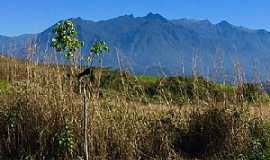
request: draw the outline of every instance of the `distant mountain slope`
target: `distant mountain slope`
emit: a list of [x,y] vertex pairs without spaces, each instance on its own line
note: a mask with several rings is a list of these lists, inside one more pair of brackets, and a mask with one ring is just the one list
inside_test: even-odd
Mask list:
[[[86,48],[95,41],[101,39],[107,41],[111,49],[111,54],[103,58],[105,66],[119,67],[119,64],[116,52],[120,58],[120,63],[122,67],[126,67],[137,73],[160,74],[183,74],[190,75],[194,70],[204,76],[209,76],[213,79],[220,80],[226,75],[232,81],[234,73],[234,64],[240,63],[244,70],[246,79],[254,79],[255,71],[259,72],[262,79],[265,80],[270,72],[268,65],[270,61],[270,33],[264,30],[253,30],[242,27],[235,26],[225,21],[223,21],[217,24],[213,24],[207,20],[191,20],[187,19],[169,20],[158,14],[149,13],[146,17],[135,17],[132,15],[121,16],[113,19],[95,22],[78,18],[72,19],[76,25],[79,34],[79,38],[85,42],[86,46],[81,50],[85,56],[90,48]],[[16,37],[10,37],[0,36],[0,52],[5,54],[14,55],[20,58],[26,58],[30,53],[34,53],[31,58],[40,62],[59,60],[61,63],[63,59],[50,48],[49,44],[53,35],[51,27],[41,33],[34,35],[24,35]]]
[[10,54],[16,57],[21,58],[26,58],[28,53],[30,50],[30,48],[28,47],[32,46],[29,44],[34,44],[36,39],[36,35],[32,34],[27,34],[23,35],[15,37],[11,37],[1,36],[0,34],[0,53],[10,55]]

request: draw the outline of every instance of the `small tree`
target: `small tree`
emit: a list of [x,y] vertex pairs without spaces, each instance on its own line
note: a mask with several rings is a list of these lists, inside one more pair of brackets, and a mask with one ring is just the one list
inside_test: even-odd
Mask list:
[[57,23],[53,30],[53,32],[55,35],[55,36],[52,40],[51,46],[56,49],[57,52],[60,52],[64,54],[65,58],[70,60],[70,59],[75,57],[75,53],[77,53],[79,49],[83,46],[83,42],[77,39],[77,33],[73,23],[71,20],[64,20],[63,22]]
[[[83,42],[77,39],[77,33],[73,23],[69,20],[64,20],[63,22],[57,23],[53,30],[53,31],[55,35],[53,39],[52,40],[51,46],[56,49],[57,52],[59,52],[63,53],[65,58],[69,60],[75,61],[75,55],[78,51],[83,45]],[[85,159],[87,160],[89,159],[88,150],[88,140],[87,142],[88,136],[88,132],[87,134],[88,128],[87,129],[88,121],[88,109],[89,105],[88,100],[89,102],[89,96],[87,96],[86,92],[86,88],[84,85],[84,107],[83,111],[84,117],[84,140],[85,142],[84,146],[85,154]],[[90,53],[87,59],[91,64],[92,65],[93,60],[95,57],[99,57],[102,53],[107,52],[109,52],[109,49],[107,45],[104,41],[98,41],[93,44],[93,45],[90,50]]]
[[[102,59],[99,57],[104,53],[109,53],[109,48],[107,44],[105,43],[107,42],[102,41],[98,41],[94,43],[90,50],[90,55],[87,59],[91,61],[92,64],[92,62],[95,57],[96,57],[100,58],[98,59],[100,64],[100,67],[102,67]],[[99,70],[98,79],[98,83],[97,87],[98,87],[97,95],[99,96],[99,91],[100,93],[99,87],[100,89],[100,83],[102,74],[102,70]]]
[[102,53],[107,53],[109,52],[109,48],[106,43],[107,42],[102,41],[98,41],[94,43],[90,50],[90,55],[88,56],[88,60],[91,64],[92,63],[94,58],[97,57],[101,56]]
[[[91,67],[93,62],[93,61],[95,57],[99,57],[103,52],[108,52],[109,50],[108,46],[107,45],[104,41],[98,41],[94,43],[90,50],[90,54],[88,55],[87,59],[90,64]],[[87,96],[86,90],[86,86],[84,86],[84,105],[85,103],[84,112],[84,118],[85,116],[84,123],[84,134],[85,144],[84,149],[85,147],[85,152],[88,153],[88,146],[87,139],[88,139],[87,135],[88,127],[87,129],[88,119],[88,113],[87,109],[89,98],[86,97],[90,97],[89,95]],[[88,74],[92,74],[91,73],[93,74],[92,68],[88,68],[78,76],[79,78]],[[101,72],[99,75],[99,80],[98,82],[100,83]],[[86,160],[88,160],[88,154],[86,154]],[[98,86],[99,88],[99,83]],[[94,75],[90,75],[92,76]],[[97,91],[99,92],[99,90]],[[99,95],[99,93],[97,94]]]

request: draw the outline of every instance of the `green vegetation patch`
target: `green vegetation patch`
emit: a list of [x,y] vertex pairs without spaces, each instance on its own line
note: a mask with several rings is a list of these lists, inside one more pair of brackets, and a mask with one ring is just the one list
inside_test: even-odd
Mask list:
[[224,84],[216,83],[215,86],[216,88],[222,91],[229,92],[230,93],[234,93],[234,92],[236,88],[233,86],[228,84]]
[[253,120],[249,122],[249,127],[251,139],[249,150],[249,151],[247,154],[247,159],[269,160],[270,158],[270,123],[268,122],[264,122],[260,119],[253,119]]
[[266,122],[265,124],[264,122],[263,130],[264,128],[263,136],[260,136],[263,138],[258,138],[260,142],[260,144],[262,147],[262,152],[264,152],[260,155],[262,155],[262,158],[266,159],[270,159],[270,122]]
[[5,94],[9,91],[10,87],[10,84],[8,82],[1,80],[0,81],[0,95]]
[[154,76],[140,75],[141,76],[137,76],[138,81],[146,83],[154,83],[160,80],[161,78],[162,77]]

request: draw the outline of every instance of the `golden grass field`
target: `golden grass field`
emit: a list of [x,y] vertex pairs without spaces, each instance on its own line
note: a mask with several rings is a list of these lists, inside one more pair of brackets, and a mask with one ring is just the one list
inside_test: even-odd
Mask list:
[[[144,160],[163,159],[269,159],[269,120],[270,110],[268,96],[264,94],[257,100],[253,102],[230,100],[217,101],[209,97],[207,101],[200,98],[178,104],[164,96],[153,100],[148,100],[144,93],[134,93],[130,87],[128,78],[120,76],[121,83],[119,90],[105,89],[99,86],[99,83],[91,82],[85,77],[81,83],[85,84],[92,83],[87,88],[89,103],[87,103],[89,116],[88,121],[87,137],[89,144],[88,148],[90,159],[134,160],[139,159]],[[0,159],[83,159],[84,155],[83,116],[84,96],[76,86],[76,82],[72,77],[66,78],[66,72],[79,73],[81,70],[61,65],[38,65],[0,56]]]

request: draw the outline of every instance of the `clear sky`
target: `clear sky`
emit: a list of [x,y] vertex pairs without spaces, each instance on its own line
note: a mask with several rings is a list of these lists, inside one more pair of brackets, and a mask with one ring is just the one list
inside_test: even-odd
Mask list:
[[12,36],[27,33],[34,33],[41,32],[59,20],[74,17],[82,17],[83,19],[96,20],[103,20],[127,14],[132,14],[135,16],[143,16],[150,12],[158,13],[169,19],[187,18],[198,19],[209,19],[211,22],[216,23],[222,20],[226,20],[233,24],[247,27],[255,29],[266,29],[270,31],[270,0],[0,0],[0,35],[5,35]]

